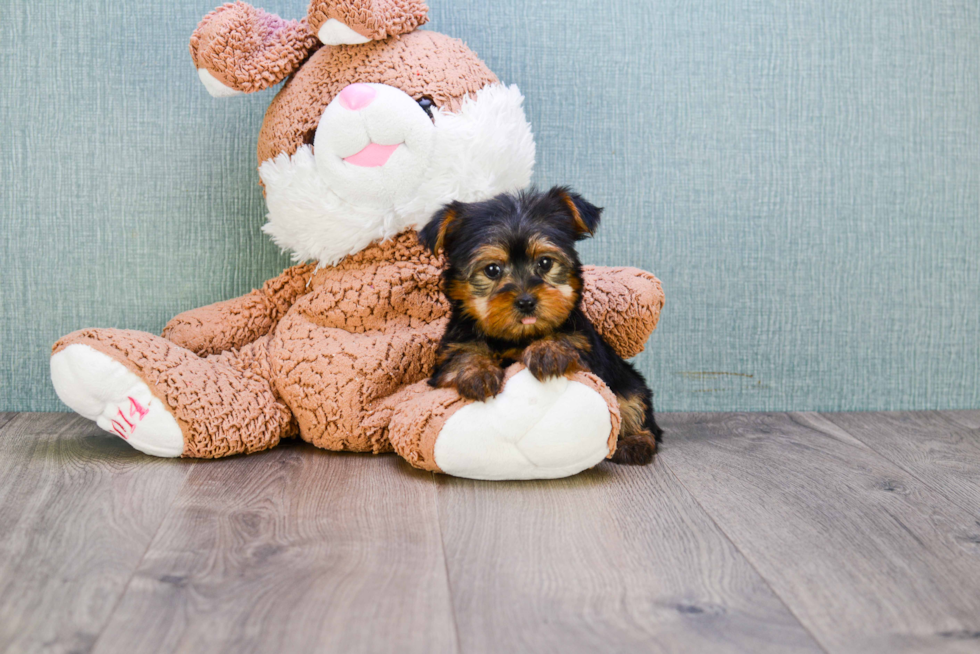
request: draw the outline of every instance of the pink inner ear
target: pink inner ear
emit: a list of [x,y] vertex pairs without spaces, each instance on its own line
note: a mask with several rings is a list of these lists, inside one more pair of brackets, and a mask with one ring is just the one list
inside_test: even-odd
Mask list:
[[351,156],[344,159],[345,162],[362,167],[377,167],[384,166],[400,144],[390,145],[383,145],[371,143],[359,152]]

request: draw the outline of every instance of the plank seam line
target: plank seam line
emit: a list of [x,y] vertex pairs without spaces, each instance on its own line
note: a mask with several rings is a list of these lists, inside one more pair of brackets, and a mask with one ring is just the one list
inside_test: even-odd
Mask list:
[[[944,498],[949,502],[961,509],[969,515],[973,515],[977,507],[969,507],[965,505],[938,486],[923,478],[900,462],[892,458],[887,454],[872,446],[868,441],[842,426],[823,414],[817,415],[826,420],[852,437],[857,440],[873,454],[882,458],[926,487]],[[942,417],[944,421],[953,429],[959,427],[959,434],[966,429]],[[964,434],[968,439],[970,435]],[[936,412],[942,414],[941,410]]]
[[146,555],[159,537],[160,531],[173,511],[179,497],[184,488],[191,473],[199,462],[194,462],[187,469],[184,479],[163,516],[133,570],[130,576],[116,600],[106,620],[88,651],[95,652],[99,642],[107,629],[140,568],[145,559]]
[[449,593],[450,611],[453,623],[453,627],[456,643],[456,650],[458,654],[462,654],[463,651],[459,631],[459,627],[455,607],[455,601],[448,566],[448,558],[446,551],[441,515],[439,508],[439,498],[441,491],[441,485],[436,477],[436,473],[430,473],[431,478],[435,486],[435,504],[436,522],[439,532],[440,545],[443,558],[447,589]]
[[659,454],[665,469],[690,496],[705,515],[746,562],[756,573],[765,585],[769,588],[773,595],[786,609],[819,648],[826,653],[830,654],[829,650],[793,610],[786,601],[772,586],[767,577],[763,575],[751,559],[737,544],[715,519],[713,515],[704,507],[696,495],[684,483],[680,477]]

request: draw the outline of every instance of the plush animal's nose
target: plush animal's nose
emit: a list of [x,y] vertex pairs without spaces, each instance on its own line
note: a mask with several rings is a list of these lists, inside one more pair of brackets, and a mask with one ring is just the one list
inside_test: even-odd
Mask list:
[[352,111],[358,111],[370,105],[377,95],[376,89],[365,84],[351,84],[344,88],[339,95],[342,105]]
[[535,298],[528,294],[523,294],[516,299],[515,303],[518,309],[522,312],[528,314],[532,313],[536,307],[537,302]]

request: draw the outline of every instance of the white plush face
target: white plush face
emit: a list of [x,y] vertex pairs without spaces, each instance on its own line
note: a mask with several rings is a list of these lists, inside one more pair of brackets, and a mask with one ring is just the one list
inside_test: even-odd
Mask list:
[[384,207],[403,204],[414,195],[430,162],[435,132],[434,122],[416,101],[399,89],[383,84],[352,84],[344,89],[326,108],[319,122],[314,139],[314,154],[318,170],[341,199],[360,206]]
[[294,259],[332,264],[374,242],[426,224],[434,212],[453,199],[468,202],[487,199],[500,193],[522,189],[530,183],[535,151],[532,133],[522,110],[523,97],[516,86],[490,85],[478,92],[475,99],[467,98],[458,114],[435,110],[432,119],[404,92],[383,84],[358,84],[346,88],[326,107],[316,131],[313,148],[302,146],[292,157],[282,154],[261,164],[259,172],[266,190],[268,222],[263,229],[281,248],[292,251]]

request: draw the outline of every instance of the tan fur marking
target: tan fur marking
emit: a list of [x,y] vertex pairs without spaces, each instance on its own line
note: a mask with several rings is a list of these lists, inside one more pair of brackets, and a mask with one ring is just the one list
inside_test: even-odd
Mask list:
[[485,318],[489,311],[488,300],[482,297],[474,298],[470,304],[474,313],[475,313],[479,316],[481,320]]
[[568,207],[574,225],[579,234],[592,234],[592,232],[585,223],[577,207],[570,197],[567,193],[561,192],[560,197],[561,201]]
[[556,287],[544,286],[536,290],[535,295],[538,302],[538,314],[539,322],[545,322],[548,326],[547,332],[555,329],[566,320],[574,307],[575,295],[569,296]]
[[630,397],[616,396],[619,403],[621,418],[620,436],[628,436],[638,434],[644,431],[644,424],[646,416],[646,404],[641,396],[637,395]]
[[488,310],[480,325],[488,335],[496,337],[506,338],[510,340],[517,340],[516,335],[520,334],[520,330],[524,327],[521,323],[514,308],[516,293],[508,291],[495,294],[487,300]]
[[449,285],[447,294],[451,299],[462,303],[464,311],[473,319],[481,323],[486,320],[489,311],[488,300],[486,297],[475,294],[471,284],[467,281],[461,280],[452,280]]
[[455,210],[451,209],[446,209],[444,216],[440,224],[434,249],[434,253],[437,255],[443,251],[446,235],[451,224],[457,217]]
[[581,352],[587,352],[591,351],[591,345],[585,335],[580,333],[574,333],[570,334],[565,334],[561,336],[570,346]]
[[534,235],[529,240],[527,250],[527,254],[530,259],[534,260],[542,256],[548,255],[557,260],[564,262],[564,258],[562,250],[549,240],[539,235]]
[[472,260],[474,267],[491,263],[497,263],[503,265],[507,264],[509,260],[509,253],[505,248],[495,245],[490,244],[482,246],[475,251]]

